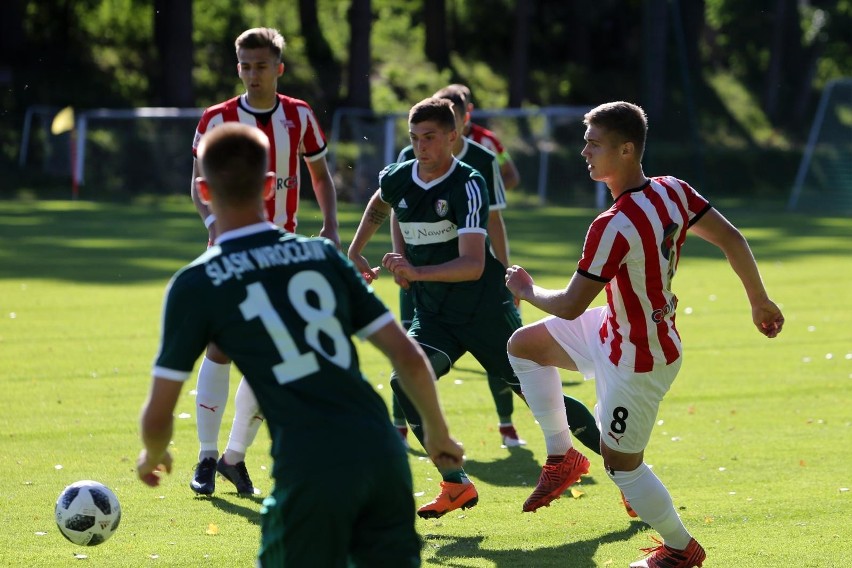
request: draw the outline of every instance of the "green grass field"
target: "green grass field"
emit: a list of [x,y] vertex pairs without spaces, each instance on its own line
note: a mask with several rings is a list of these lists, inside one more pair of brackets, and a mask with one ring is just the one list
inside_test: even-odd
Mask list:
[[[206,234],[188,199],[174,198],[125,205],[54,201],[0,201],[0,366],[5,405],[0,417],[0,566],[252,566],[259,538],[259,498],[239,498],[224,481],[213,498],[195,498],[187,486],[197,453],[191,379],[178,406],[174,446],[175,470],[157,490],[137,482],[134,467],[139,448],[137,418],[148,388],[150,367],[157,348],[162,293],[172,272],[204,250]],[[664,403],[646,456],[671,493],[684,522],[708,551],[705,567],[852,566],[852,297],[852,218],[800,216],[735,204],[723,210],[750,238],[771,295],[783,306],[787,324],[780,338],[768,341],[753,329],[744,292],[719,252],[695,238],[688,239],[674,288],[680,298],[678,323],[685,346],[685,365]],[[521,514],[521,505],[536,481],[545,454],[540,432],[523,404],[516,404],[515,424],[529,445],[512,451],[501,449],[494,410],[483,372],[466,356],[438,385],[454,435],[466,444],[468,472],[480,491],[480,504],[471,510],[416,524],[424,540],[424,566],[471,567],[627,567],[651,542],[646,524],[628,518],[596,455],[578,490],[534,514]],[[543,286],[562,287],[572,273],[592,211],[537,207],[513,201],[506,215],[514,262],[525,265]],[[123,507],[122,525],[109,542],[94,548],[75,546],[60,536],[52,517],[56,497],[67,484],[82,479],[97,479],[114,489]],[[434,497],[440,479],[420,452],[410,454],[418,505]],[[266,493],[271,486],[268,436],[264,430],[246,460],[255,483]],[[389,364],[367,344],[359,344],[365,374],[389,401]],[[565,391],[593,406],[594,385],[564,373]],[[341,238],[348,244],[360,216],[360,208],[341,204]],[[300,216],[303,233],[318,231],[317,209],[306,201]],[[396,295],[391,278],[378,280],[376,291],[396,311]],[[376,264],[389,245],[386,238],[370,245],[367,257]],[[524,322],[532,322],[542,314],[524,304]],[[322,441],[333,452],[335,440]],[[232,392],[239,375],[232,371]]]

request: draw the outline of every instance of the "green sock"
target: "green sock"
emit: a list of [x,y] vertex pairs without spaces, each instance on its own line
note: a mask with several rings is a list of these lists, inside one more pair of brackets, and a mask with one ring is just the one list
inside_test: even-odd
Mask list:
[[453,483],[465,483],[470,482],[464,470],[459,469],[446,472],[441,472],[443,481]]
[[593,452],[600,454],[600,433],[598,429],[593,416],[586,406],[578,400],[564,394],[564,403],[568,420],[572,435]]

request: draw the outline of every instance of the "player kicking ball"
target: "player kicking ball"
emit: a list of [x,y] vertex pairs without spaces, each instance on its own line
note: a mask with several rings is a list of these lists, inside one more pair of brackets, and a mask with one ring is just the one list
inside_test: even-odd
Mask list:
[[[516,331],[508,343],[509,357],[527,401],[542,429],[550,460],[574,463],[586,459],[574,449],[565,416],[551,411],[563,396],[558,368],[576,371],[596,380],[596,417],[601,433],[601,451],[606,470],[636,514],[663,536],[660,545],[647,550],[649,556],[629,565],[633,568],[689,568],[702,565],[707,554],[682,524],[667,490],[643,459],[661,401],[680,370],[682,349],[675,323],[677,300],[671,285],[688,231],[720,248],[743,285],[751,307],[752,320],[758,331],[769,339],[779,335],[785,319],[776,304],[769,299],[749,245],[743,235],[688,184],[673,177],[645,177],[641,162],[647,134],[647,120],[642,108],[624,101],[600,105],[584,115],[585,143],[582,153],[592,180],[606,182],[615,203],[593,221],[588,230],[577,270],[564,290],[540,288],[522,267],[515,265],[506,271],[506,284],[515,296],[552,315]],[[607,305],[589,309],[589,305],[605,288]],[[539,485],[560,483],[543,473]],[[574,469],[565,467],[566,476]]]

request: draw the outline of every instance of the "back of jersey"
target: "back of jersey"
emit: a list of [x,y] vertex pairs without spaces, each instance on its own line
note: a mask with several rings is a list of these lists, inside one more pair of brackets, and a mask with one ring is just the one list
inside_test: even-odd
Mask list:
[[391,314],[329,240],[294,235],[262,224],[259,230],[224,241],[194,268],[194,279],[208,280],[209,285],[193,300],[206,304],[211,338],[234,362],[250,383],[268,423],[273,440],[273,453],[292,468],[296,462],[309,469],[321,453],[326,462],[328,450],[321,441],[335,438],[335,453],[343,463],[356,453],[381,455],[402,450],[395,431],[390,427],[386,406],[361,373],[352,335],[366,336],[393,319]]

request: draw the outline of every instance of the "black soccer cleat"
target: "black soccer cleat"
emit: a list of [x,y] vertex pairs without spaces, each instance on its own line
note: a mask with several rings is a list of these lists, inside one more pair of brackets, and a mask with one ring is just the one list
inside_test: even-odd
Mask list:
[[196,494],[203,495],[213,495],[215,488],[215,477],[217,466],[216,459],[211,457],[203,460],[196,465],[193,478],[190,482],[190,487]]
[[221,457],[216,465],[216,471],[236,486],[237,493],[243,495],[254,495],[256,491],[250,478],[244,461],[241,461],[234,465],[228,464],[224,461],[224,457]]

